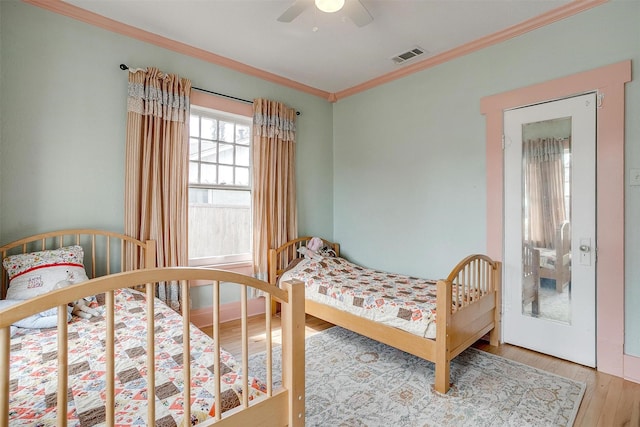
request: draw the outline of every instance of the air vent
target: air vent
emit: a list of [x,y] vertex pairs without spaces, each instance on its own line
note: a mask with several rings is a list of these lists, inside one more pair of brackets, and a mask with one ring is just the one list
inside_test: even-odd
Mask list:
[[416,46],[408,51],[401,53],[391,58],[392,61],[396,64],[402,64],[426,53],[426,50]]

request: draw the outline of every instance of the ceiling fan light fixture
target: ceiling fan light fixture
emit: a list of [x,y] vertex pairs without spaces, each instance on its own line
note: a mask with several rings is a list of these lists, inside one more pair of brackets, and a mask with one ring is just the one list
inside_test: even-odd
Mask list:
[[344,6],[345,0],[315,0],[315,4],[318,9],[322,11],[327,13],[331,13],[339,11]]

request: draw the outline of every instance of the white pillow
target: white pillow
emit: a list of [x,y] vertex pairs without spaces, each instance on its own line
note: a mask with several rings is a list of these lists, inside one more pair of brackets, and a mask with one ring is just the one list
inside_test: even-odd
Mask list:
[[51,291],[58,282],[66,280],[75,283],[88,280],[83,263],[84,252],[82,247],[76,245],[50,250],[14,255],[3,259],[3,265],[9,276],[10,281],[6,299],[28,299],[42,294]]

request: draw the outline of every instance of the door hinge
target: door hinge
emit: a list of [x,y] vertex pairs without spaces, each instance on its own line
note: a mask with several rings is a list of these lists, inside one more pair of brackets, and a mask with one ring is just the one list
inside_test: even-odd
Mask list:
[[505,136],[503,133],[501,142],[502,146],[503,151],[505,148]]

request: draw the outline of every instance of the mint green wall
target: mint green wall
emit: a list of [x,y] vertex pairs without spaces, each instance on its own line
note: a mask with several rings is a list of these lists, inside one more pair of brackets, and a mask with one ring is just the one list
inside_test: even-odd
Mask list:
[[247,99],[263,97],[282,101],[302,112],[298,120],[297,164],[300,232],[332,236],[332,105],[325,100],[132,39],[17,1],[4,1],[0,1],[2,49],[0,53],[2,72],[0,80],[0,115],[2,122],[0,137],[0,244],[34,233],[62,228],[83,226],[104,228],[119,231],[123,229],[123,201],[127,74],[118,68],[120,62],[135,67],[153,66],[191,79],[194,86]]
[[[637,70],[640,62],[640,1],[615,0],[596,8],[499,44],[342,100],[334,106],[334,236],[341,244],[345,255],[363,264],[383,269],[430,277],[445,277],[453,264],[466,254],[486,250],[485,120],[480,111],[480,98],[629,59],[633,61],[633,80],[626,88],[626,169],[640,167],[640,75]],[[640,187],[630,187],[626,182],[626,353],[640,356],[640,262]]]

